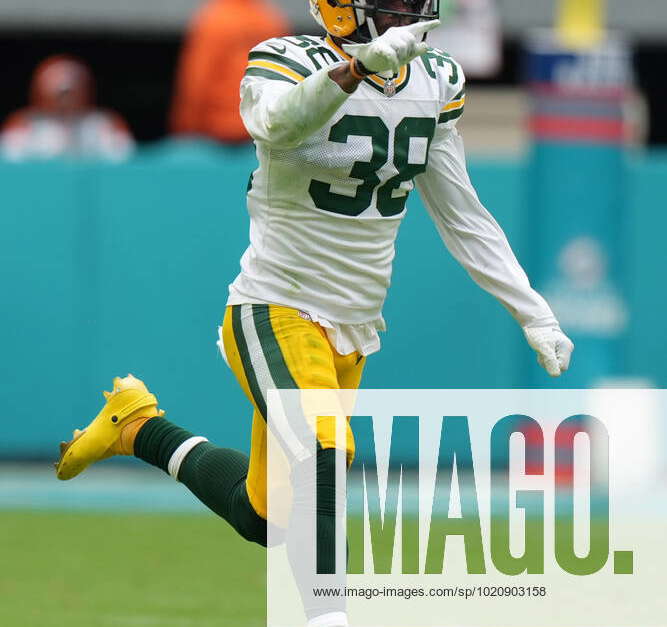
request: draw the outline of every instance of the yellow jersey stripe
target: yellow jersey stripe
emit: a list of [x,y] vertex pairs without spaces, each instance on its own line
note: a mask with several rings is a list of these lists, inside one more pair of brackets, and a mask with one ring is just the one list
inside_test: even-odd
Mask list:
[[304,81],[304,77],[294,71],[275,62],[263,60],[253,60],[248,63],[247,68],[259,68],[268,69],[282,74],[289,77],[298,82]]
[[[398,77],[395,80],[397,86],[401,85],[405,81],[407,74],[407,67],[403,65],[400,69]],[[369,75],[367,78],[369,79],[379,86],[383,87],[385,83],[385,79],[382,78],[376,75]]]
[[441,112],[446,112],[454,110],[463,107],[465,103],[465,96],[458,100],[450,102],[441,109]]

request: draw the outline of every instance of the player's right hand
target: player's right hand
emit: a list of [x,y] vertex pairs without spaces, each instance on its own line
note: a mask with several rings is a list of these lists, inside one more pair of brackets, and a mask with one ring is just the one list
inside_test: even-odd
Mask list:
[[391,27],[381,36],[369,43],[363,44],[343,44],[343,49],[352,56],[357,58],[370,73],[382,73],[389,72],[395,74],[399,72],[400,68],[427,51],[428,47],[426,43],[421,41],[424,34],[440,25],[440,20],[423,21],[400,27]]

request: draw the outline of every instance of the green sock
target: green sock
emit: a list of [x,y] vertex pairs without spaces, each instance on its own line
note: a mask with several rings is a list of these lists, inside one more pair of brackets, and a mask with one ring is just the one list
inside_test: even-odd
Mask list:
[[193,436],[190,432],[177,426],[162,418],[153,418],[145,423],[137,433],[134,444],[134,455],[150,464],[158,467],[168,473],[168,465],[172,455],[181,444]]
[[[200,442],[188,453],[182,462],[178,474],[178,480],[188,487],[195,496],[210,509],[228,522],[246,539],[266,546],[266,521],[255,512],[250,503],[245,485],[248,470],[249,460],[247,456],[239,451],[217,447],[208,442]],[[147,421],[137,435],[134,445],[135,456],[168,472],[169,462],[176,449],[187,440],[193,437],[191,433],[162,418]]]

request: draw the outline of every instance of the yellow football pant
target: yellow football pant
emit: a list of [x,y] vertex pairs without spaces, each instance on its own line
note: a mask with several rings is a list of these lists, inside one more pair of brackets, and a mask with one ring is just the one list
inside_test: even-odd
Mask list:
[[[246,485],[251,505],[261,518],[267,519],[267,390],[272,388],[283,389],[358,389],[366,359],[356,352],[346,356],[339,355],[329,341],[323,328],[295,309],[276,305],[243,305],[227,306],[222,329],[224,352],[229,365],[246,395],[254,405],[249,469]],[[336,422],[334,417],[318,417],[316,432],[317,440],[322,449],[336,448],[335,430]],[[349,465],[354,455],[354,438],[348,422],[346,437],[346,451]],[[298,435],[278,433],[278,438],[283,448],[288,449]],[[285,454],[290,458],[290,451],[286,449]]]

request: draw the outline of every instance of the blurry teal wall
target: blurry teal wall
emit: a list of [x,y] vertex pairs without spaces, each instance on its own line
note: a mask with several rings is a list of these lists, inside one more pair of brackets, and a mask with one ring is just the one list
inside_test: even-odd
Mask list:
[[[0,315],[0,417],[3,426],[0,457],[55,455],[57,445],[74,427],[84,426],[102,405],[101,389],[111,389],[111,377],[131,372],[147,381],[172,420],[227,446],[248,449],[251,410],[216,349],[217,327],[223,316],[228,284],[238,272],[238,260],[247,243],[248,222],[244,199],[247,178],[255,163],[251,150],[165,146],[146,151],[127,165],[75,164],[22,165],[0,164],[0,223],[2,308]],[[490,297],[477,288],[448,255],[415,194],[398,240],[393,285],[384,311],[390,330],[383,336],[383,350],[369,359],[363,386],[372,388],[465,387],[522,387],[535,378],[533,358],[512,318]],[[657,385],[667,386],[667,333],[664,328],[667,213],[663,192],[667,174],[667,155],[637,158],[628,165],[632,190],[625,231],[626,259],[622,281],[629,295],[632,319],[625,359],[627,375],[651,377]],[[471,160],[470,173],[480,195],[506,231],[521,261],[529,261],[531,207],[527,207],[522,163]],[[540,380],[545,387],[551,384],[545,374]]]

